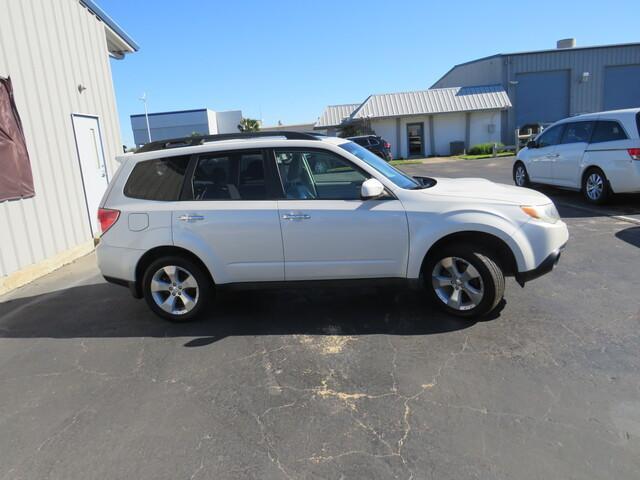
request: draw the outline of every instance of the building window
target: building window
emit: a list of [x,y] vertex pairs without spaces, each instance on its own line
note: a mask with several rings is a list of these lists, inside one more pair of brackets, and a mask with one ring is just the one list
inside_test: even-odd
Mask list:
[[34,196],[34,188],[31,167],[22,125],[14,100],[11,79],[0,77],[0,172],[0,201],[28,198]]

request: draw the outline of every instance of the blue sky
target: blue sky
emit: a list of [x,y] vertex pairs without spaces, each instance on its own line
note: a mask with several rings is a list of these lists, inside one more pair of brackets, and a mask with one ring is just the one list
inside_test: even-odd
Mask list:
[[531,1],[531,11],[515,19],[517,1],[462,2],[404,1],[273,1],[119,0],[98,0],[99,4],[140,44],[140,51],[121,61],[111,61],[119,110],[123,143],[133,144],[129,115],[143,111],[139,96],[147,91],[150,112],[208,107],[214,110],[241,109],[245,117],[260,118],[267,124],[312,122],[317,119],[325,105],[363,101],[370,93],[426,89],[454,64],[497,53],[552,48],[558,38],[575,37],[579,46],[640,41],[638,30],[639,0],[620,0],[612,4],[602,1]]

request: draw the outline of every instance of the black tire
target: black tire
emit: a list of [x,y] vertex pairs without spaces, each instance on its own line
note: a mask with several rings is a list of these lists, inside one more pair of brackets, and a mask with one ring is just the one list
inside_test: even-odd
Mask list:
[[[513,171],[513,179],[516,186],[524,187],[528,187],[531,185],[527,170],[523,162],[518,161],[514,164]],[[523,172],[524,176],[521,176]]]
[[[157,259],[149,265],[144,274],[142,284],[142,290],[146,302],[153,312],[164,319],[174,322],[185,322],[195,319],[206,309],[214,294],[214,288],[210,277],[200,265],[188,258],[180,256],[168,256]],[[162,291],[155,294],[150,287],[156,273],[163,276],[159,280],[163,283],[167,282],[168,288],[174,289],[174,294]],[[172,297],[176,297],[173,301],[177,306],[175,314],[160,308],[158,301]],[[160,270],[168,267],[170,271],[173,266],[178,267],[175,274],[178,279],[176,283],[168,282],[169,276],[161,274]],[[185,272],[194,278],[197,286],[196,288],[190,287],[191,282],[185,282],[184,287],[175,292],[177,285],[182,286],[181,282],[186,280]],[[194,305],[192,307],[189,301],[193,301]],[[183,312],[179,312],[182,305]]]
[[[588,203],[599,205],[605,204],[608,200],[611,194],[609,183],[603,171],[598,168],[589,168],[583,176],[582,185],[582,192],[585,199]],[[596,187],[601,184],[600,188]]]
[[[455,244],[441,249],[428,257],[423,267],[423,276],[428,293],[432,301],[449,314],[464,318],[470,318],[481,317],[492,312],[503,299],[505,288],[505,279],[501,268],[491,257],[488,253],[479,251],[479,249],[469,244]],[[440,262],[445,259],[454,257],[461,261],[457,262],[459,269],[466,262],[474,267],[481,280],[481,284],[474,283],[473,286],[477,291],[480,284],[482,293],[481,299],[473,306],[467,304],[466,309],[454,308],[445,302],[441,295],[451,291],[452,296],[455,287],[444,286],[438,290],[433,283],[441,280],[433,278],[436,267],[440,268]],[[470,282],[458,285],[459,294],[464,301],[465,297],[474,304],[466,289],[470,287]]]

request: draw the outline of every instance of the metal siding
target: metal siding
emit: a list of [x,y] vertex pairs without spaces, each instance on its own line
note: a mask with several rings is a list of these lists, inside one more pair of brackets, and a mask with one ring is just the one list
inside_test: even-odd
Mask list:
[[604,108],[608,110],[638,107],[640,107],[640,65],[625,65],[623,66],[610,66],[605,68],[604,93]]
[[465,64],[457,65],[454,67],[435,83],[431,88],[442,88],[466,86],[479,85],[492,85],[502,83],[502,57],[496,56]]
[[[119,129],[105,34],[104,24],[76,0],[64,0],[54,3],[35,0],[0,0],[0,75],[12,77],[17,106],[22,118],[33,171],[36,196],[30,199],[0,203],[0,277],[89,241],[91,237],[71,120],[72,112],[98,115],[109,176],[116,170],[115,154],[120,153]],[[88,89],[80,94],[77,89],[80,82]]]
[[327,127],[336,127],[340,125],[345,118],[349,117],[356,108],[358,108],[361,104],[356,104],[331,105],[326,107],[315,126],[316,128]]

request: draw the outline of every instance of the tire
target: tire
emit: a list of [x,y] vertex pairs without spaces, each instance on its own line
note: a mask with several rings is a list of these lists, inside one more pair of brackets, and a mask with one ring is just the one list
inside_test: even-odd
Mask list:
[[513,179],[516,186],[523,187],[530,187],[530,182],[527,170],[523,162],[519,161],[514,164],[513,171]]
[[469,244],[459,244],[446,247],[429,256],[423,268],[423,275],[428,293],[432,300],[445,312],[458,317],[467,318],[481,317],[492,312],[503,299],[505,288],[505,282],[504,275],[499,265],[486,253],[481,252],[475,247]]
[[166,256],[158,259],[151,263],[144,273],[142,287],[145,300],[152,311],[162,318],[174,322],[185,322],[195,319],[205,310],[213,295],[213,285],[208,273],[204,271],[202,267],[188,258],[179,256]]
[[589,168],[583,176],[582,187],[582,193],[587,202],[592,204],[601,205],[607,202],[611,193],[609,183],[603,171],[598,168]]

